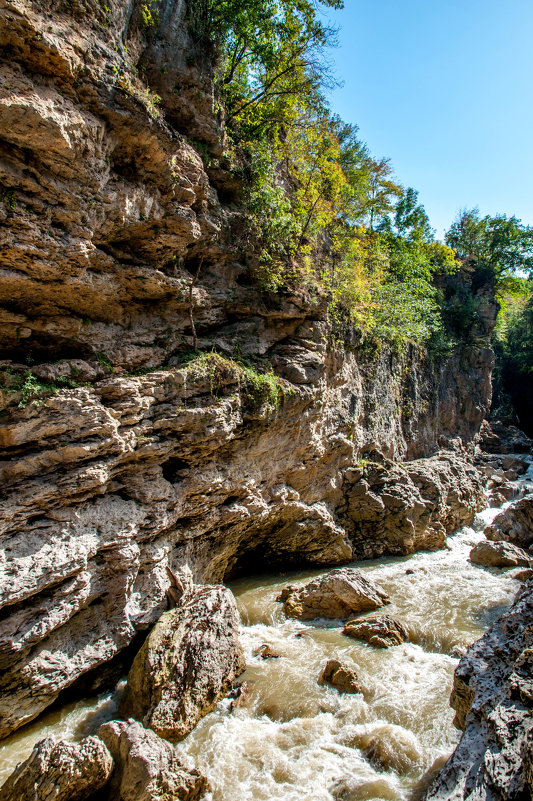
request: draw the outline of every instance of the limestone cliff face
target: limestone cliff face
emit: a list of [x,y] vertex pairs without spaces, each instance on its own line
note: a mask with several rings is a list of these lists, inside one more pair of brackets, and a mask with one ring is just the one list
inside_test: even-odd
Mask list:
[[[0,737],[36,716],[78,677],[111,659],[164,612],[169,581],[166,570],[189,562],[198,580],[224,580],[239,572],[289,564],[336,565],[357,557],[439,546],[447,532],[470,520],[482,501],[480,476],[459,455],[472,442],[489,405],[492,352],[483,338],[462,347],[447,363],[436,364],[416,346],[400,358],[385,349],[372,354],[354,333],[339,342],[323,309],[304,292],[274,296],[260,291],[250,280],[238,201],[239,183],[225,162],[222,122],[216,115],[212,81],[188,35],[181,1],[160,3],[161,27],[143,28],[141,7],[133,3],[0,1],[0,337],[2,342],[0,561]],[[275,397],[250,383],[233,357],[262,358],[275,372]],[[201,350],[224,354],[184,367],[183,354],[196,342]],[[493,322],[493,309],[488,302],[485,335]],[[446,455],[424,458],[446,447]],[[206,167],[198,151],[207,148]]]

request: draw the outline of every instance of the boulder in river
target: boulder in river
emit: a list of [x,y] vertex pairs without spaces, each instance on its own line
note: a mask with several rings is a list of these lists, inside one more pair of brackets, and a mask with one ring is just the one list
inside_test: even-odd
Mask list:
[[205,715],[212,711],[220,699],[228,693],[234,681],[245,669],[244,655],[238,638],[239,618],[234,598],[230,590],[222,586],[194,585],[183,597],[179,606],[161,616],[133,662],[120,708],[121,717],[133,717],[165,739],[177,742],[187,735]]
[[377,585],[358,570],[351,568],[338,568],[315,578],[303,586],[294,588],[288,595],[284,603],[283,610],[288,617],[308,620],[316,618],[345,619],[358,612],[372,611],[390,602],[387,594]]
[[198,801],[209,789],[208,781],[199,771],[187,768],[180,759],[174,747],[150,730],[146,729],[138,722],[131,719],[126,722],[122,721],[112,721],[101,726],[98,733],[112,755],[115,765],[109,787],[109,801]]
[[531,563],[531,558],[524,550],[510,543],[502,541],[493,542],[482,540],[471,550],[469,555],[470,561],[474,564],[486,567],[519,567],[517,566],[529,567]]
[[533,578],[533,568],[525,568],[514,571],[510,572],[507,575],[515,580],[520,581],[526,581]]
[[496,516],[491,525],[487,526],[484,532],[487,539],[494,541],[504,540],[522,548],[529,548],[533,543],[533,495],[529,495],[514,502]]
[[270,645],[265,643],[253,650],[253,656],[260,656],[263,660],[270,659],[275,659],[280,658],[280,654],[279,654],[272,649]]
[[503,471],[511,470],[515,471],[517,474],[522,475],[526,472],[529,466],[529,462],[526,460],[515,455],[510,454],[508,455],[501,455],[501,463]]
[[363,689],[355,670],[343,664],[339,661],[335,659],[330,659],[326,664],[319,676],[318,683],[321,685],[328,684],[336,688],[340,692],[353,694],[358,693],[362,693]]
[[401,644],[408,639],[408,631],[400,622],[388,615],[383,615],[374,617],[348,621],[345,626],[342,633],[352,638],[366,642],[370,645],[379,648],[388,648],[388,647]]
[[474,643],[460,661],[455,673],[453,690],[450,702],[456,713],[454,724],[464,731],[460,743],[430,788],[425,801],[472,801],[482,799],[493,801],[527,798],[533,788],[533,772],[531,768],[533,685],[533,581],[522,586],[510,609],[499,618],[481,639]]
[[78,743],[56,742],[51,738],[43,739],[35,745],[29,757],[17,767],[0,789],[0,801],[85,801],[90,798],[108,782],[113,768],[113,759],[105,744],[96,737],[88,737]]

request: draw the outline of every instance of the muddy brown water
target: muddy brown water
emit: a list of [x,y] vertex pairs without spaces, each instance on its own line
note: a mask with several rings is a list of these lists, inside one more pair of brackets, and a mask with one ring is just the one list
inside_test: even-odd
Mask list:
[[[383,651],[341,636],[342,622],[320,620],[309,623],[285,619],[276,597],[287,583],[299,583],[324,571],[303,572],[243,579],[232,584],[242,618],[242,640],[248,667],[242,679],[250,688],[244,704],[233,709],[229,699],[222,701],[177,748],[185,761],[206,773],[213,789],[207,801],[362,801],[369,799],[401,801],[419,796],[427,779],[427,772],[440,764],[453,750],[461,734],[452,726],[453,712],[448,703],[459,652],[480,637],[500,612],[510,604],[519,586],[505,571],[478,568],[468,561],[469,550],[482,538],[482,529],[501,510],[485,509],[473,524],[448,539],[447,550],[353,564],[387,590],[392,602],[384,611],[402,621],[410,631],[412,642]],[[74,740],[95,732],[101,722],[115,717],[118,692],[80,701],[49,713],[4,741],[0,748],[0,783],[29,754],[34,743],[48,735]],[[317,678],[327,659],[336,658],[355,668],[365,689],[364,694],[344,695],[317,683]],[[268,644],[280,658],[264,660],[252,654],[261,645]],[[520,483],[533,491],[532,468]]]

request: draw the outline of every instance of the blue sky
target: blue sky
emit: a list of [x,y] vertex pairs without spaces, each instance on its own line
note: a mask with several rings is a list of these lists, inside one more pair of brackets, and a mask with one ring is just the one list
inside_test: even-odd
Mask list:
[[533,0],[439,0],[345,0],[345,10],[327,13],[339,28],[339,47],[330,52],[342,87],[333,91],[330,99],[333,110],[346,120],[358,124],[360,137],[368,144],[374,157],[389,157],[397,179],[404,185],[416,188],[439,238],[461,208],[478,206],[482,214],[513,213],[528,225],[533,223]]

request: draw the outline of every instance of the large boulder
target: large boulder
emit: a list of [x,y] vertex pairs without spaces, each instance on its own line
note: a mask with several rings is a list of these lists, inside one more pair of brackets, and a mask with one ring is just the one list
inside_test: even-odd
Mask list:
[[486,540],[478,542],[471,551],[469,556],[471,563],[486,567],[515,567],[519,566],[528,567],[531,562],[530,556],[522,549],[510,543],[502,541],[492,542]]
[[330,659],[326,664],[319,676],[318,683],[321,685],[327,684],[336,688],[339,692],[352,694],[363,693],[363,688],[354,669],[342,664],[341,662],[335,659]]
[[138,722],[131,719],[126,722],[120,721],[112,721],[101,726],[98,733],[112,755],[115,765],[109,788],[109,797],[111,801],[197,801],[210,789],[207,780],[198,770],[186,768],[172,745],[158,736],[153,731],[146,729]]
[[0,789],[0,801],[85,801],[90,798],[108,782],[113,768],[113,758],[104,743],[96,737],[89,737],[78,743],[56,742],[51,738],[43,739],[35,745],[29,757],[17,767]]
[[346,623],[342,633],[352,638],[366,642],[370,645],[379,648],[388,648],[388,647],[401,644],[407,640],[409,635],[407,630],[401,623],[390,616],[386,615],[357,620],[351,620]]
[[366,577],[358,570],[351,568],[339,568],[317,577],[301,587],[293,588],[286,598],[283,608],[284,613],[289,617],[307,620],[316,618],[345,619],[358,612],[372,611],[390,602],[387,594],[377,585]]
[[508,507],[495,517],[491,525],[487,526],[484,531],[486,538],[493,541],[504,540],[522,548],[529,548],[533,543],[533,494],[512,502]]
[[232,592],[223,586],[203,586],[193,585],[185,592],[178,607],[162,615],[134,660],[120,706],[120,715],[125,718],[133,717],[165,739],[177,742],[187,735],[205,715],[212,711],[220,699],[228,693],[234,681],[245,670],[245,661],[238,637],[239,617]]
[[450,702],[456,713],[454,724],[465,731],[460,742],[431,787],[425,801],[500,801],[527,798],[533,777],[531,770],[532,691],[533,661],[533,582],[530,581],[521,589],[509,611],[500,617],[480,640],[473,644],[459,663],[455,673],[453,690]]

